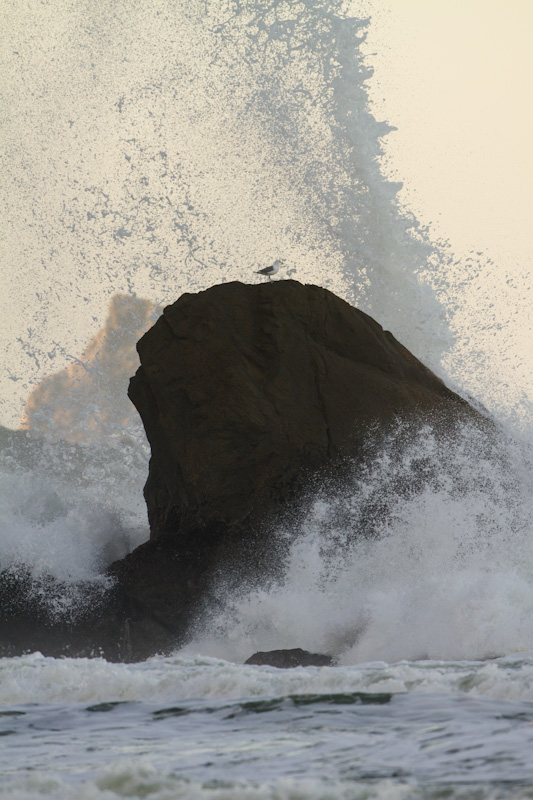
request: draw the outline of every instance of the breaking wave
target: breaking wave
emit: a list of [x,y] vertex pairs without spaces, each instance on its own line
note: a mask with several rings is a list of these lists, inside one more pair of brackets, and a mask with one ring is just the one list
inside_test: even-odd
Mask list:
[[[385,179],[380,165],[389,125],[375,120],[369,109],[370,58],[363,53],[368,22],[338,0],[263,0],[177,3],[161,0],[156,11],[135,2],[114,4],[67,3],[61,14],[50,5],[29,2],[22,14],[9,17],[13,50],[21,59],[4,91],[13,111],[7,125],[6,185],[12,186],[7,246],[14,267],[9,296],[21,321],[7,347],[4,365],[13,391],[4,402],[5,419],[15,428],[25,408],[25,432],[5,432],[0,470],[3,511],[0,556],[4,568],[29,570],[40,587],[48,577],[68,586],[100,581],[105,566],[148,537],[141,490],[147,471],[147,445],[126,398],[127,380],[135,368],[134,342],[163,304],[222,280],[253,280],[253,270],[280,254],[287,260],[289,277],[326,286],[372,315],[420,358],[462,391],[472,393],[516,428],[486,443],[471,429],[447,444],[426,429],[400,451],[390,441],[374,454],[366,474],[355,474],[350,485],[321,488],[299,529],[278,533],[289,544],[283,576],[271,584],[221,597],[226,609],[219,619],[204,620],[191,647],[234,660],[268,647],[299,646],[331,652],[346,664],[369,659],[488,657],[533,645],[529,420],[531,404],[524,387],[493,375],[484,336],[512,358],[514,340],[521,335],[512,304],[518,291],[483,258],[457,259],[446,245],[437,245],[397,199],[398,185]],[[401,486],[415,468],[426,476],[420,491],[407,496]],[[489,292],[498,292],[510,326],[497,315]],[[357,542],[359,526],[370,526],[370,537]]]

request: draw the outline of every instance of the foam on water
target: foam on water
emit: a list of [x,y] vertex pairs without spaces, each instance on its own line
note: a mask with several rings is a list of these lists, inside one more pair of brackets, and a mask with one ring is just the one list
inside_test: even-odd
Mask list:
[[367,662],[354,666],[293,668],[288,670],[237,664],[203,656],[189,657],[178,655],[167,657],[155,657],[138,664],[114,664],[101,659],[57,659],[45,657],[38,653],[20,657],[0,659],[0,703],[6,706],[34,703],[99,703],[139,701],[165,703],[193,700],[283,697],[301,695],[340,695],[344,693],[393,694],[417,693],[454,695],[461,694],[500,700],[533,702],[533,656],[530,652],[482,662],[466,661]]
[[[245,781],[199,781],[180,777],[171,772],[164,774],[146,758],[131,760],[124,759],[109,768],[100,770],[93,780],[81,787],[76,787],[76,796],[81,800],[111,800],[123,797],[149,797],[154,800],[441,800],[444,787],[421,787],[415,783],[399,785],[396,781],[363,782],[333,781],[312,779],[300,780],[285,778],[258,784]],[[73,788],[72,784],[60,778],[42,774],[8,782],[5,787],[6,795],[15,800],[40,800],[44,796],[52,796],[58,800],[71,800]],[[511,794],[486,786],[470,786],[466,788],[447,789],[446,797],[467,800],[475,796],[477,800],[497,800],[504,797],[511,797],[517,800],[531,798],[531,791],[521,788]]]
[[[44,659],[37,655],[0,661],[2,682],[14,689],[17,679],[28,677],[35,692],[24,692],[24,702],[14,702],[0,711],[0,726],[4,745],[0,759],[1,785],[7,796],[32,797],[39,792],[61,797],[79,787],[89,797],[295,797],[443,797],[462,796],[461,786],[469,786],[469,797],[519,797],[523,786],[531,786],[532,703],[495,699],[483,696],[483,691],[512,685],[523,690],[531,683],[532,656],[524,655],[488,663],[461,662],[371,663],[357,667],[283,670],[242,666],[206,659],[153,659],[138,665],[109,665],[102,661]],[[120,702],[131,675],[137,677],[133,702]],[[57,697],[62,683],[66,690],[62,699]]]
[[[153,800],[439,800],[444,796],[453,800],[499,800],[510,798],[517,800],[530,800],[532,792],[525,787],[507,791],[487,785],[469,785],[465,787],[421,786],[416,782],[399,784],[395,781],[359,782],[344,781],[280,779],[257,785],[246,781],[199,781],[180,777],[171,772],[163,775],[147,758],[131,760],[124,759],[111,767],[99,771],[94,780],[81,787],[76,787],[76,796],[81,800],[111,800],[124,797],[144,798],[148,796]],[[6,795],[15,800],[39,800],[43,797],[52,796],[57,800],[71,800],[73,788],[72,784],[60,778],[42,775],[10,781],[5,786]]]

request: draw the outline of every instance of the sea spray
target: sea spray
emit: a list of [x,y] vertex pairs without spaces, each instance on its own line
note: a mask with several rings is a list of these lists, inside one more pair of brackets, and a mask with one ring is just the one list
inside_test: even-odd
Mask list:
[[[412,216],[400,210],[396,201],[397,186],[383,178],[379,166],[383,138],[391,128],[375,120],[368,108],[367,86],[372,72],[361,51],[368,21],[343,12],[342,2],[196,2],[178,4],[165,0],[156,8],[67,4],[63,12],[34,3],[9,20],[13,50],[21,55],[6,91],[17,112],[8,122],[9,159],[6,164],[6,180],[13,188],[9,204],[13,277],[6,290],[19,320],[9,340],[4,365],[11,379],[5,387],[15,392],[12,408],[4,407],[8,420],[36,383],[78,359],[101,326],[112,295],[141,296],[163,306],[185,291],[197,291],[224,280],[256,280],[254,270],[278,256],[287,260],[287,275],[332,289],[374,316],[418,356],[437,369],[441,353],[451,346],[445,309],[427,283],[440,257]],[[35,47],[35,31],[40,31],[39,48]],[[23,238],[23,252],[15,245]]]
[[303,522],[293,531],[280,531],[280,537],[291,540],[282,577],[255,588],[239,591],[221,581],[220,593],[226,604],[225,612],[199,622],[196,636],[185,652],[202,652],[219,657],[243,660],[257,650],[297,647],[333,655],[342,665],[371,660],[488,658],[530,648],[533,642],[533,506],[529,489],[533,450],[499,430],[490,433],[465,424],[452,435],[443,436],[427,427],[407,439],[403,429],[381,440],[379,450],[338,489],[329,484],[317,493]]
[[3,572],[3,611],[9,612],[10,594],[18,603],[24,595],[30,603],[36,602],[51,619],[72,619],[84,613],[90,598],[100,597],[112,583],[105,575],[106,568],[113,561],[122,557],[149,536],[146,511],[142,495],[143,473],[147,456],[147,445],[137,439],[122,436],[108,442],[106,447],[61,441],[55,442],[29,432],[4,432],[0,454],[0,565]]
[[9,21],[13,48],[21,58],[6,90],[18,112],[8,123],[9,156],[5,176],[13,184],[9,222],[25,249],[19,251],[10,240],[16,279],[9,292],[21,325],[7,347],[8,388],[28,387],[6,412],[8,420],[18,401],[26,404],[25,425],[49,438],[86,444],[66,456],[61,443],[42,448],[35,439],[28,440],[36,452],[30,470],[3,460],[4,540],[0,548],[5,564],[25,563],[32,572],[72,582],[98,575],[107,562],[148,537],[141,490],[147,473],[147,451],[138,420],[126,401],[127,382],[135,368],[134,346],[150,308],[174,301],[183,291],[197,291],[221,280],[255,280],[254,269],[282,255],[288,264],[284,275],[328,287],[363,307],[436,366],[448,341],[442,308],[420,276],[434,248],[395,201],[397,186],[382,177],[378,161],[388,126],[377,122],[368,110],[367,83],[372,73],[360,50],[369,21],[343,12],[341,2],[200,2],[177,4],[165,0],[156,8],[67,5],[62,13],[34,3]]

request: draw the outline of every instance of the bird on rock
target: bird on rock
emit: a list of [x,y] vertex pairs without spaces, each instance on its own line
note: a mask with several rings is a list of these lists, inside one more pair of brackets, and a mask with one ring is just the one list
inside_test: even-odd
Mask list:
[[276,274],[281,266],[283,266],[285,263],[283,259],[276,259],[273,264],[257,271],[256,270],[256,274],[260,274],[266,276],[271,280],[272,275]]

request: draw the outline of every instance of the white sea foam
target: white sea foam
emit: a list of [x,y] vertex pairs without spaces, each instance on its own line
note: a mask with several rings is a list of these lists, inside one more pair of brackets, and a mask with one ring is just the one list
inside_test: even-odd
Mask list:
[[483,662],[465,661],[368,662],[354,666],[293,668],[287,670],[238,664],[199,656],[155,657],[139,664],[118,664],[99,659],[55,659],[36,654],[0,660],[0,703],[5,706],[33,703],[93,703],[137,701],[171,703],[202,698],[204,703],[211,699],[267,698],[294,695],[331,695],[347,693],[393,694],[416,693],[453,695],[457,693],[500,700],[533,702],[533,653],[524,653]]
[[[166,773],[151,764],[148,758],[131,760],[124,759],[110,767],[98,771],[95,777],[74,789],[78,800],[111,800],[124,797],[141,798],[148,797],[152,800],[429,800],[442,798],[443,787],[422,787],[415,783],[399,784],[395,781],[357,782],[283,778],[263,783],[256,783],[245,781],[201,781],[185,778],[170,772]],[[44,797],[53,797],[57,800],[71,800],[73,793],[73,784],[61,778],[41,773],[16,780],[8,780],[0,790],[0,795],[18,800],[40,800]],[[447,789],[446,797],[452,800],[471,800],[473,790],[477,800],[497,800],[501,797],[521,799],[531,798],[529,790],[519,789],[510,796],[488,786],[470,787]]]
[[[415,782],[384,780],[375,782],[332,781],[316,779],[278,779],[260,784],[244,781],[199,781],[181,777],[170,772],[165,774],[145,758],[132,760],[124,759],[111,767],[99,771],[95,778],[74,789],[78,800],[112,800],[125,797],[140,798],[148,797],[152,800],[440,800],[444,796],[450,800],[504,800],[531,800],[531,790],[524,787],[509,791],[488,785],[448,786],[422,786]],[[44,797],[52,797],[56,800],[72,800],[73,784],[60,778],[41,773],[24,779],[8,780],[0,790],[0,795],[17,800],[40,800]]]

